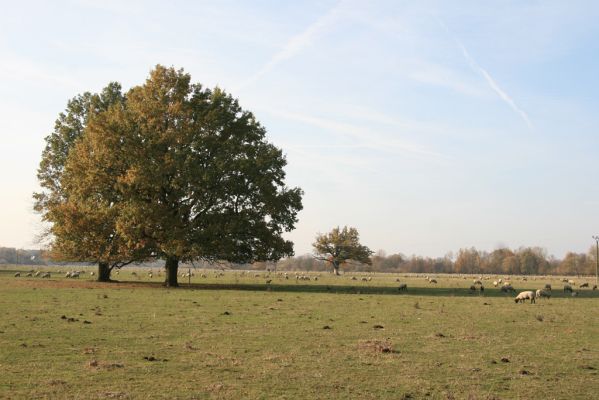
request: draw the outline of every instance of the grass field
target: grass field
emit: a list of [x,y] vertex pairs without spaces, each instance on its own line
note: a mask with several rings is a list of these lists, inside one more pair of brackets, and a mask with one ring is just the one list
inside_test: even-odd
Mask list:
[[[228,272],[218,278],[212,270],[203,278],[198,274],[177,290],[161,288],[162,277],[149,278],[143,269],[125,269],[116,277],[121,283],[96,283],[88,273],[76,281],[55,273],[50,279],[14,276],[15,266],[0,269],[0,398],[35,398],[126,399],[149,398],[180,399],[421,399],[510,399],[514,398],[583,399],[599,398],[599,292],[580,288],[578,298],[562,292],[559,278],[511,279],[516,290],[542,288],[546,282],[553,284],[553,298],[537,300],[537,304],[514,304],[514,296],[502,293],[491,284],[495,277],[484,281],[486,292],[469,293],[473,278],[437,276],[438,285],[429,284],[422,276],[381,274],[336,277],[319,273],[319,280],[301,281],[271,275],[272,282],[267,284],[265,274]],[[397,279],[409,286],[407,292],[399,292]],[[372,281],[360,280],[372,275]]]

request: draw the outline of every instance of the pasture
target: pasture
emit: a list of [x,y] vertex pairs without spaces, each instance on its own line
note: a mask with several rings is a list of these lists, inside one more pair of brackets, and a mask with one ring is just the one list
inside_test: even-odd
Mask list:
[[[529,277],[526,282],[515,276],[510,280],[517,291],[539,289],[549,282],[553,287],[551,299],[539,299],[535,304],[514,304],[514,294],[503,293],[492,285],[495,275],[483,280],[485,292],[469,290],[474,277],[435,275],[436,284],[429,283],[423,276],[400,274],[348,274],[336,277],[323,273],[301,273],[311,280],[295,279],[295,273],[267,275],[263,272],[197,271],[192,278],[180,278],[181,289],[165,289],[159,284],[164,278],[140,268],[124,268],[117,277],[119,283],[97,283],[87,272],[78,279],[64,278],[65,268],[40,268],[51,273],[51,278],[24,277],[30,267],[0,267],[0,398],[134,399],[138,398],[191,399],[517,399],[521,398],[590,399],[599,396],[599,291],[578,287],[582,282],[595,280],[575,278],[578,297],[563,292],[561,278]],[[399,283],[407,283],[407,291],[398,291]],[[12,276],[21,269],[22,277]]]

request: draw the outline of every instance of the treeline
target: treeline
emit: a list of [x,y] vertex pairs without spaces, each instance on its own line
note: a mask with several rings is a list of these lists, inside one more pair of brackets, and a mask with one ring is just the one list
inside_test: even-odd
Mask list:
[[[404,273],[456,273],[526,275],[595,275],[596,258],[594,246],[587,254],[570,252],[561,260],[548,255],[544,249],[536,247],[522,247],[516,250],[505,248],[498,249],[491,252],[477,250],[473,248],[460,249],[456,255],[450,253],[443,257],[435,258],[416,256],[408,257],[402,254],[387,255],[382,251],[377,252],[372,258],[372,265],[353,263],[348,263],[341,267],[343,271],[387,272]],[[281,260],[277,265],[277,269],[295,271],[328,271],[331,267],[325,262],[314,259],[310,254]]]
[[[450,253],[443,257],[437,258],[414,256],[408,257],[402,254],[386,255],[382,250],[372,256],[372,265],[349,262],[342,266],[342,271],[353,272],[432,273],[459,273],[521,275],[594,275],[596,263],[595,247],[592,247],[587,254],[570,252],[561,260],[547,255],[544,249],[536,247],[522,247],[516,250],[505,248],[498,249],[491,252],[481,251],[473,247],[459,250],[456,255]],[[191,264],[183,264],[181,268],[207,268],[240,269],[294,271],[331,271],[331,266],[326,262],[316,259],[311,255],[307,255],[285,258],[276,263],[270,262],[258,262],[251,264],[211,263],[203,261]],[[41,250],[29,250],[0,247],[0,264],[58,265],[45,256]],[[162,266],[164,262],[158,260],[140,264],[149,267]]]
[[0,264],[16,264],[39,265],[48,265],[48,260],[44,258],[41,250],[29,250],[19,249],[7,247],[0,247]]

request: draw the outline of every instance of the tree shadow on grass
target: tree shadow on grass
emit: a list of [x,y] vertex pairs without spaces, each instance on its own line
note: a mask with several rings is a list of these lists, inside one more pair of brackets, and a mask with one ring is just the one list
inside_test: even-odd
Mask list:
[[[374,295],[424,296],[443,297],[467,297],[484,299],[485,298],[514,298],[516,293],[506,293],[502,292],[498,289],[486,289],[482,295],[480,291],[474,292],[467,288],[425,287],[410,287],[406,290],[400,291],[398,287],[386,286],[335,285],[313,284],[258,284],[236,283],[225,284],[213,283],[181,283],[180,288],[191,290],[229,290],[252,291],[287,292],[294,293],[320,293],[343,294]],[[599,292],[586,291],[580,294],[578,298],[599,298]],[[569,293],[564,294],[556,291],[551,298],[567,298],[571,297]]]

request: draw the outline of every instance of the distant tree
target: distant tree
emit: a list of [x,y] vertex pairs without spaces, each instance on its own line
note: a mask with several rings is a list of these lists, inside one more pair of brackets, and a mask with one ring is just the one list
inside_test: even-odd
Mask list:
[[[125,96],[125,100],[92,118],[84,136],[76,145],[77,160],[73,160],[69,171],[75,190],[90,196],[85,187],[96,193],[106,218],[115,217],[116,238],[123,241],[128,249],[139,251],[150,249],[154,256],[165,260],[166,286],[178,286],[177,275],[179,263],[198,259],[250,263],[256,261],[274,261],[293,254],[293,243],[282,238],[282,233],[293,229],[301,207],[302,189],[286,187],[284,181],[286,160],[281,151],[265,139],[266,132],[250,112],[243,110],[235,99],[218,88],[211,90],[190,82],[191,78],[181,70],[157,66],[143,85],[132,88]],[[103,165],[110,168],[97,172],[93,165]]]
[[457,256],[454,266],[457,273],[480,273],[480,253],[473,247],[469,249],[460,249]]
[[356,228],[346,226],[342,229],[337,227],[327,234],[321,234],[317,235],[316,240],[313,244],[315,259],[322,260],[328,262],[333,268],[334,274],[339,275],[339,270],[342,265],[350,261],[354,261],[372,266],[372,261],[370,257],[373,253],[368,247],[360,244],[358,232]]

